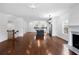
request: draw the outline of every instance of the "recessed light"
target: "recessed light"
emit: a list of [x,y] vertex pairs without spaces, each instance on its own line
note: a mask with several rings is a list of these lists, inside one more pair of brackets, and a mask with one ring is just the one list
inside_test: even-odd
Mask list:
[[36,6],[32,4],[32,5],[29,6],[29,7],[34,9],[35,7],[36,9]]

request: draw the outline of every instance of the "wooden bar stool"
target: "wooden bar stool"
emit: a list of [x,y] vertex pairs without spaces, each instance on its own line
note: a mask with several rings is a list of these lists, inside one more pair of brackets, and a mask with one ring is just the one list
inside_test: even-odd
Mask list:
[[8,34],[8,45],[10,46],[6,46],[11,49],[7,52],[9,53],[11,53],[15,52],[15,47],[16,39],[15,34],[19,31],[11,30],[7,30]]

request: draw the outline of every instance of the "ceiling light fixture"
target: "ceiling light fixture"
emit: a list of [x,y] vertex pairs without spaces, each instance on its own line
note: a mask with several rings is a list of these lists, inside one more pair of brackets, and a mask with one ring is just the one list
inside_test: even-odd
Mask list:
[[35,9],[33,8],[35,8],[37,7],[33,4],[28,7]]

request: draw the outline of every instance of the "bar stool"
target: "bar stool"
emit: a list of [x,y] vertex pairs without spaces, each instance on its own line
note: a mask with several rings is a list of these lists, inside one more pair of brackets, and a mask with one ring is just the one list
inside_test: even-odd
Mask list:
[[10,46],[6,46],[11,49],[7,52],[9,53],[13,52],[11,53],[15,52],[15,45],[16,41],[15,34],[19,31],[11,30],[7,30],[8,34],[8,45],[12,45]]

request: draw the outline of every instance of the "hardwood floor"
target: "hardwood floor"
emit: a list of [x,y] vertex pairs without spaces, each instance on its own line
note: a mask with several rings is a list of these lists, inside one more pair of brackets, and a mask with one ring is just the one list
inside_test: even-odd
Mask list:
[[52,38],[48,36],[50,35],[46,35],[45,38],[40,38],[39,36],[36,40],[35,34],[30,32],[29,33],[25,33],[23,37],[19,37],[14,40],[14,39],[7,40],[3,42],[0,43],[0,55],[76,55],[76,54],[69,50],[67,46],[66,47],[67,42],[65,42],[65,41],[61,39],[56,37],[52,37]]

